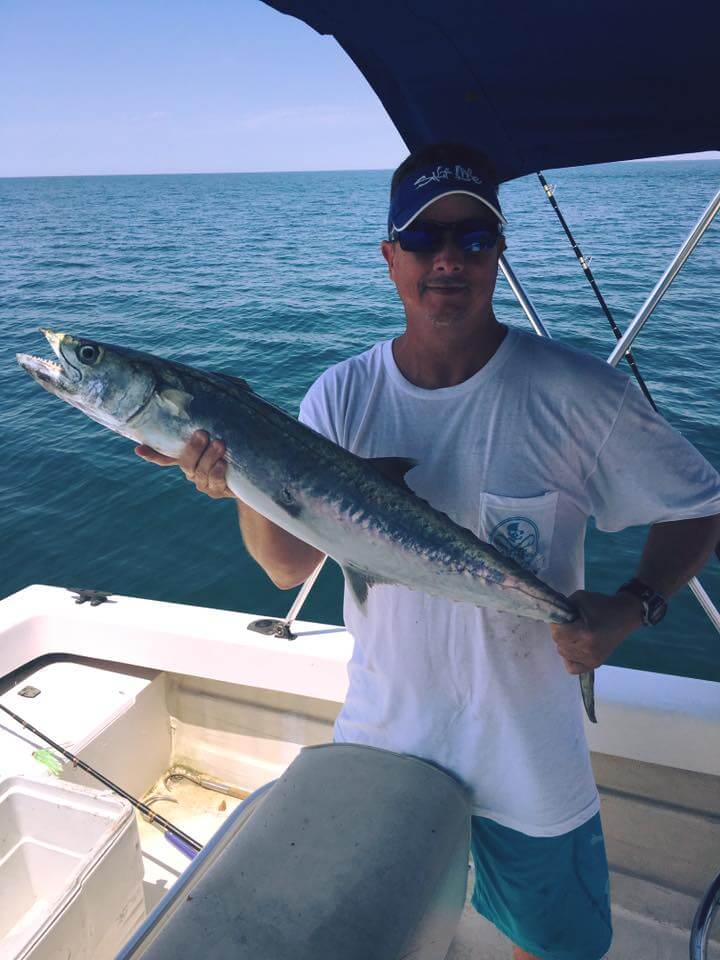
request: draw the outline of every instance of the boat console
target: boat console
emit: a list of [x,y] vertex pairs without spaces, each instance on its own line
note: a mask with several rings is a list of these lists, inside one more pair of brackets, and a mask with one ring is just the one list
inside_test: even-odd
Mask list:
[[239,957],[274,960],[399,960],[410,955],[417,960],[441,960],[446,956],[463,909],[467,884],[471,806],[469,793],[451,775],[423,760],[356,744],[329,744],[305,748],[277,781],[256,793],[236,810],[119,956],[117,960],[178,960],[202,955],[207,960],[235,960]]

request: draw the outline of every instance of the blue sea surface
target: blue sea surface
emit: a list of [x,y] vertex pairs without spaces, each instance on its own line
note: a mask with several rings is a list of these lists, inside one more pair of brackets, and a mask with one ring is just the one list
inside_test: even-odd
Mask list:
[[[44,326],[134,347],[245,378],[262,395],[295,414],[306,389],[327,366],[402,331],[403,313],[378,248],[385,224],[389,171],[0,179],[0,307],[3,317],[0,408],[5,464],[0,492],[0,520],[3,551],[0,597],[33,583],[102,589],[121,594],[284,616],[295,594],[277,590],[244,551],[232,503],[204,498],[174,469],[159,469],[136,458],[130,444],[39,389],[15,363],[16,351],[50,355],[36,328]],[[625,328],[720,185],[720,161],[625,163],[547,173],[558,199],[621,329]],[[636,359],[661,411],[716,467],[720,467],[719,384],[720,225],[713,224],[633,348]],[[536,178],[530,177],[505,185],[501,197],[509,222],[507,256],[552,335],[605,359],[616,342]],[[686,588],[673,600],[667,620],[657,629],[636,632],[618,651],[612,662],[638,668],[720,680],[720,638]],[[610,591],[633,573],[646,530],[634,529],[615,536],[588,531],[588,588]],[[340,623],[342,577],[329,563],[303,611],[303,618]],[[502,278],[494,300],[499,319],[526,328],[525,318]],[[720,563],[713,558],[700,579],[720,605]]]

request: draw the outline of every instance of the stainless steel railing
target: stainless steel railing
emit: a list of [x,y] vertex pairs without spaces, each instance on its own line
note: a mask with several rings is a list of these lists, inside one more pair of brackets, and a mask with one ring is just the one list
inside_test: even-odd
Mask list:
[[707,960],[708,954],[708,946],[713,920],[720,906],[720,873],[712,883],[701,901],[696,913],[691,930],[689,950],[689,960]]
[[[609,365],[616,366],[627,352],[660,301],[720,209],[720,191],[718,191],[654,288],[607,359]],[[262,619],[250,623],[248,628],[258,632],[285,638],[290,640],[294,638],[290,626],[297,617],[314,585],[325,562],[325,558],[304,583],[284,619]],[[499,259],[499,267],[532,327],[539,336],[550,338],[550,334],[504,255]],[[720,613],[698,579],[694,576],[688,584],[698,602],[715,628],[720,633]]]

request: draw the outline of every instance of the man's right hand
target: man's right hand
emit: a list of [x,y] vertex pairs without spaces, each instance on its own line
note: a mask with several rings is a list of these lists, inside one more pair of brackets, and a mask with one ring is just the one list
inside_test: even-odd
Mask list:
[[177,459],[164,455],[145,445],[140,445],[135,448],[135,453],[143,459],[163,467],[178,466],[188,480],[194,483],[196,489],[214,499],[237,499],[227,486],[226,479],[225,445],[223,441],[216,439],[211,441],[206,431],[198,430],[192,436]]

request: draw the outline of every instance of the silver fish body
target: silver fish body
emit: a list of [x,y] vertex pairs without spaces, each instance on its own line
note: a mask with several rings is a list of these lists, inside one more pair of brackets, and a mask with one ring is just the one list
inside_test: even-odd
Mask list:
[[[368,591],[374,584],[399,584],[449,599],[487,606],[534,619],[558,623],[572,622],[578,616],[568,599],[412,493],[401,478],[415,464],[403,460],[369,461],[346,451],[255,394],[245,382],[227,375],[208,372],[125,348],[43,330],[61,363],[18,354],[18,361],[42,386],[114,431],[169,456],[177,456],[196,429],[225,441],[228,489],[271,521],[338,561],[359,606],[364,607]],[[594,721],[592,684],[584,674],[581,686],[588,716]]]

